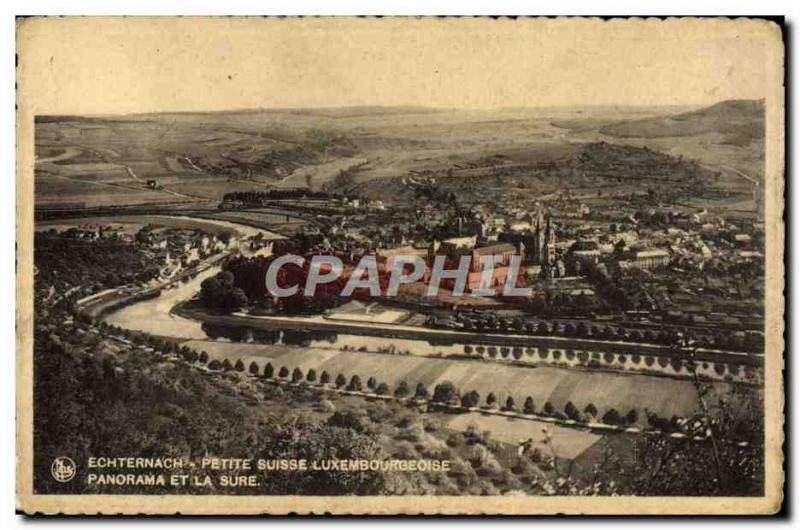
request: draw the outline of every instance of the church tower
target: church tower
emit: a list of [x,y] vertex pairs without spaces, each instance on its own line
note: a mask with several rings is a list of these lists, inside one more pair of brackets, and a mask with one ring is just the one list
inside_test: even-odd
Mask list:
[[555,262],[556,254],[556,236],[554,226],[552,225],[550,216],[548,214],[547,221],[545,240],[543,247],[543,254],[548,264],[551,265]]
[[540,252],[541,260],[541,278],[552,279],[555,271],[556,251],[556,237],[554,227],[548,214],[545,227],[542,231],[542,243]]
[[534,238],[532,254],[532,264],[541,264],[541,248],[542,244],[541,233],[541,223],[540,221],[541,215],[537,215],[535,223]]

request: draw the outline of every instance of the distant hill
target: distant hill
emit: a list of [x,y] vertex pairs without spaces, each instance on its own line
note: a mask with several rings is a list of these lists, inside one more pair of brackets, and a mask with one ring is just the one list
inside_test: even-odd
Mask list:
[[292,107],[256,108],[228,110],[186,111],[156,112],[135,114],[132,116],[149,117],[192,116],[216,116],[220,117],[249,115],[253,116],[266,115],[304,115],[331,118],[347,118],[369,116],[410,114],[423,114],[448,112],[448,109],[433,108],[418,106],[346,106],[344,107],[318,107],[296,108]]
[[606,125],[600,128],[600,133],[621,138],[658,138],[696,136],[708,134],[720,134],[724,137],[721,143],[726,143],[739,146],[745,146],[756,140],[763,140],[765,127],[764,100],[727,100],[702,109],[668,116],[629,121],[624,121]]
[[[524,160],[518,155],[516,161],[506,157],[496,158],[499,162],[490,168],[429,171],[425,177],[435,181],[435,187],[446,193],[452,193],[459,199],[465,199],[469,202],[485,200],[490,189],[531,190],[544,194],[556,192],[569,186],[573,191],[583,189],[624,190],[628,192],[652,189],[680,195],[695,196],[701,194],[706,185],[715,179],[715,173],[704,168],[693,160],[660,152],[649,148],[598,142],[571,145],[557,158],[541,155]],[[413,201],[422,186],[415,179],[404,175],[358,182],[356,178],[337,178],[330,182],[326,190],[338,193],[355,193],[372,199]]]

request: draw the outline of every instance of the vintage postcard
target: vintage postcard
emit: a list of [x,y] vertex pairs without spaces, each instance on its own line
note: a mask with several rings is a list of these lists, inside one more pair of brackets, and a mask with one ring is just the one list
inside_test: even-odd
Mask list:
[[30,18],[17,21],[17,509],[32,514],[773,514],[783,501],[784,207],[784,51],[781,25],[765,19],[419,18]]

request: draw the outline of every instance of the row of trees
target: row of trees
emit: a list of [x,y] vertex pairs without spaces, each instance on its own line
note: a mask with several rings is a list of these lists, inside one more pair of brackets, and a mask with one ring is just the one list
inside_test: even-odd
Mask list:
[[539,336],[560,336],[656,344],[669,346],[675,344],[680,338],[693,341],[705,347],[723,349],[758,351],[763,349],[763,339],[756,334],[726,333],[720,332],[697,336],[689,329],[681,329],[679,334],[676,329],[629,329],[604,325],[588,324],[584,321],[548,322],[540,320],[534,320],[521,317],[504,317],[488,312],[457,312],[453,318],[438,318],[431,315],[426,322],[426,326],[469,331],[500,333],[528,334]]
[[[209,361],[208,353],[145,335],[140,337],[136,335],[136,341],[152,346],[164,353],[174,353],[186,361],[207,364],[210,370],[246,372],[254,376],[262,375],[270,380],[275,377],[297,383],[305,381],[309,383],[332,384],[338,389],[361,392],[365,391],[383,396],[392,395],[399,399],[409,398],[470,408],[481,406],[482,396],[476,389],[462,394],[455,385],[447,381],[437,384],[431,393],[425,384],[420,382],[413,388],[405,381],[400,381],[393,393],[388,384],[370,376],[364,384],[358,374],[348,378],[341,372],[334,377],[326,369],[319,373],[314,367],[304,371],[298,367],[291,369],[284,365],[277,370],[269,361],[262,370],[253,360],[247,367],[241,358],[233,363],[227,359]],[[532,396],[527,396],[520,408],[513,396],[507,396],[503,403],[494,392],[489,392],[483,401],[485,409],[498,409],[585,423],[596,421],[609,425],[623,427],[635,425],[641,419],[638,411],[634,407],[624,414],[611,407],[600,416],[600,410],[591,402],[581,409],[569,400],[561,411],[547,400],[538,410]],[[661,432],[703,436],[709,424],[709,419],[685,418],[674,415],[668,418],[645,409],[644,418],[650,427]],[[735,422],[735,439],[750,439],[748,427],[740,419]],[[101,323],[100,329],[116,327]]]
[[[679,371],[685,367],[690,370],[696,366],[706,370],[711,367],[720,376],[728,374],[735,376],[742,375],[741,366],[735,364],[715,363],[690,363],[685,365],[683,360],[675,358],[634,355],[629,358],[634,365],[642,363],[647,367],[659,366],[664,369],[671,364],[675,371]],[[199,362],[206,365],[209,361],[209,357],[206,351],[198,352],[185,346],[180,346],[176,343],[150,336],[141,336],[143,343],[159,351],[178,355],[188,362]],[[475,353],[492,357],[512,358],[519,360],[525,355],[525,347],[491,346],[478,346],[464,345],[464,353],[468,355]],[[569,350],[563,353],[564,359],[571,361],[577,357],[580,362],[589,366],[598,365],[599,355],[586,352],[573,352]],[[212,369],[227,369],[245,371],[244,364],[236,363],[213,361]],[[134,332],[99,322],[97,327],[119,332],[125,338],[131,338]],[[607,352],[602,358],[607,364],[616,361],[624,364],[627,359]],[[253,361],[247,370],[255,376],[259,370],[257,364]],[[330,374],[324,373],[319,381],[324,384],[331,383]],[[307,375],[314,379],[306,379],[310,382],[316,382],[317,372],[312,368]],[[562,353],[558,350],[552,353],[554,360],[560,360]],[[538,356],[543,359],[547,358],[548,352],[540,350]],[[751,369],[745,365],[745,376],[752,377]],[[371,377],[366,388],[375,389],[369,383],[375,379]],[[533,355],[529,349],[527,355]],[[346,382],[339,386],[346,386]]]
[[259,203],[265,200],[307,199],[324,200],[332,198],[331,194],[321,191],[313,191],[307,188],[299,188],[295,189],[277,189],[266,191],[228,192],[223,196],[223,200],[228,202],[237,201],[247,204]]
[[[684,358],[677,356],[644,356],[640,354],[627,355],[623,354],[604,353],[580,351],[576,352],[570,349],[564,351],[556,350],[550,352],[546,349],[538,349],[537,356],[544,361],[550,356],[557,366],[561,360],[572,361],[576,359],[582,364],[591,368],[596,367],[602,367],[601,360],[608,365],[616,362],[623,365],[629,362],[633,365],[645,365],[639,368],[646,370],[652,367],[664,368],[671,366],[675,372],[679,373],[685,369],[690,373],[694,373],[700,365],[705,370],[712,368],[717,375],[722,376],[729,374],[733,376],[742,375],[742,369],[747,378],[753,378],[754,369],[747,365],[720,362],[712,363],[705,362],[701,363],[688,358]],[[518,346],[503,346],[465,345],[463,349],[467,356],[475,354],[492,358],[513,359],[519,361],[526,355],[530,357],[534,355],[534,348]]]
[[[595,405],[590,403],[581,411],[569,400],[562,411],[558,411],[548,400],[538,413],[532,396],[527,396],[520,410],[525,414],[534,414],[566,420],[571,419],[576,421],[589,422],[598,417],[599,412]],[[442,382],[434,387],[433,401],[450,404],[459,404],[463,407],[468,408],[479,407],[481,400],[481,394],[476,390],[472,390],[463,394],[450,382]],[[638,419],[638,412],[632,408],[624,417],[615,409],[611,408],[600,418],[605,424],[623,426],[636,423]],[[494,392],[489,392],[485,399],[485,406],[490,409],[499,408],[500,404],[498,398]],[[520,411],[513,397],[508,395],[502,409],[508,411]]]
[[[282,366],[276,371],[274,366],[268,362],[262,372],[254,360],[247,369],[250,375],[257,376],[262,375],[268,379],[277,378],[289,380],[295,384],[305,381],[309,383],[332,384],[338,389],[363,392],[365,388],[376,395],[390,395],[390,388],[386,383],[377,381],[375,377],[368,378],[365,385],[359,375],[352,375],[349,380],[344,374],[340,373],[334,379],[328,371],[324,371],[320,374],[312,367],[305,373],[298,366],[291,370],[286,366]],[[423,383],[418,383],[413,391],[407,382],[401,381],[393,392],[394,397],[401,399],[412,397],[416,399],[461,406],[467,408],[480,406],[481,397],[478,391],[472,390],[463,394],[450,382],[443,382],[435,386],[432,395]],[[585,406],[582,411],[569,400],[562,411],[556,409],[550,401],[545,402],[542,409],[538,413],[532,396],[527,396],[522,406],[521,412],[565,420],[570,419],[581,422],[589,422],[598,419],[599,412],[596,406],[591,403]],[[639,417],[637,411],[633,408],[624,416],[612,407],[599,419],[608,425],[623,426],[635,424]],[[222,361],[214,360],[208,365],[210,369],[217,370],[245,372],[245,364],[241,359],[232,364],[227,358]],[[485,406],[490,409],[500,408],[496,394],[491,392],[485,397]],[[502,409],[508,411],[519,411],[513,396],[508,395]]]
[[[137,334],[100,322],[98,328],[108,331],[119,331],[126,337],[163,353],[173,353],[188,362],[199,362],[214,370],[246,372],[254,376],[262,375],[267,378],[279,377],[297,383],[304,381],[311,383],[332,384],[337,388],[355,391],[368,391],[378,395],[392,395],[400,399],[409,398],[458,405],[467,408],[479,407],[483,398],[478,391],[472,390],[463,394],[450,382],[444,382],[435,386],[432,395],[424,383],[418,383],[413,389],[406,381],[400,381],[393,393],[385,382],[380,382],[374,377],[369,377],[364,385],[360,376],[354,375],[349,379],[340,372],[335,378],[327,371],[323,370],[320,375],[313,367],[304,373],[299,367],[292,370],[283,365],[277,371],[269,361],[262,371],[254,360],[247,367],[241,359],[232,363],[228,360],[210,360],[207,351],[199,351],[148,335]],[[612,407],[601,416],[596,406],[590,403],[581,409],[570,401],[565,404],[563,410],[559,410],[548,401],[538,411],[532,396],[527,396],[520,408],[512,396],[507,396],[501,407],[501,400],[491,391],[483,401],[485,407],[492,409],[498,408],[509,411],[519,411],[525,414],[534,414],[564,420],[570,419],[581,422],[601,421],[607,425],[626,426],[636,424],[640,417],[636,409],[631,409],[624,415]],[[703,434],[692,426],[697,424],[697,420],[682,418],[678,416],[662,417],[646,409],[644,417],[652,429],[668,433],[679,432],[690,435]],[[745,439],[746,426],[737,424],[737,439]],[[724,372],[724,366],[719,364],[723,369],[717,369],[717,374]]]
[[[590,366],[598,366],[601,359],[608,364],[616,362],[623,364],[629,362],[635,365],[644,364],[645,368],[658,366],[664,368],[671,365],[676,372],[686,369],[691,373],[694,369],[702,367],[703,371],[712,368],[717,375],[722,376],[726,375],[739,376],[744,375],[749,378],[753,378],[753,369],[748,366],[719,362],[713,363],[694,361],[677,357],[632,355],[628,358],[624,355],[616,355],[608,352],[602,355],[583,351],[575,352],[571,350],[550,352],[540,349],[537,356],[543,360],[550,356],[557,362],[563,357],[566,361],[573,361],[576,357],[580,363]],[[492,358],[498,358],[521,360],[525,355],[530,356],[535,354],[532,348],[519,346],[465,345],[463,349],[466,355],[487,355]],[[199,353],[185,346],[151,336],[145,336],[141,339],[148,345],[162,352],[179,354],[186,360],[192,362],[199,360],[205,365],[209,360],[206,352]],[[100,321],[97,325],[102,329],[112,329],[125,337],[129,338],[136,332],[110,325]],[[383,353],[403,353],[388,350]]]

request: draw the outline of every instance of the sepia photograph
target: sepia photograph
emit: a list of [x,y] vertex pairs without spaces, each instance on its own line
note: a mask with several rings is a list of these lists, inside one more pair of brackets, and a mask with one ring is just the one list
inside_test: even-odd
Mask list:
[[772,514],[780,509],[783,495],[784,215],[784,43],[780,18],[476,18],[19,17],[17,25],[17,506],[26,513],[337,514]]

